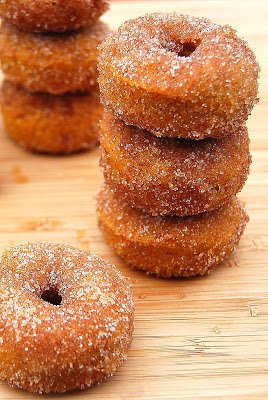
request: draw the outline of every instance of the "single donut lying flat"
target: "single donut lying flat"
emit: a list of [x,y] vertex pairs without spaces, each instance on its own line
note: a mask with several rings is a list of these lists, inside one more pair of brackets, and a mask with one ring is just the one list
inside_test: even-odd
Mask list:
[[257,100],[258,78],[259,67],[254,55],[245,41],[239,38],[231,27],[217,25],[206,19],[180,15],[175,13],[171,14],[156,13],[128,21],[119,28],[118,32],[110,36],[100,48],[99,79],[101,98],[105,106],[120,119],[127,123],[152,132],[158,136],[177,137],[192,139],[202,139],[206,137],[220,138],[232,134],[245,122]]
[[99,95],[95,90],[87,94],[68,94],[60,96],[55,96],[47,94],[33,94],[17,86],[10,82],[5,81],[1,90],[1,106],[4,124],[7,132],[14,141],[23,147],[29,150],[42,153],[59,154],[67,154],[90,149],[96,146],[98,142],[99,130],[99,121],[102,115],[102,107],[99,102]]
[[248,174],[251,160],[249,149],[249,140],[246,127],[242,126],[235,135],[222,139],[205,139],[201,141],[193,141],[182,139],[158,138],[146,131],[126,125],[116,117],[105,111],[101,125],[102,165],[104,169],[105,181],[122,201],[131,206],[142,210],[153,215],[163,215],[168,214],[181,216],[192,215],[213,210],[225,204],[234,195],[242,189]]
[[8,80],[20,85],[32,92],[42,92],[54,94],[62,94],[68,92],[87,91],[92,89],[97,83],[97,69],[98,45],[106,38],[109,33],[109,29],[107,25],[99,21],[91,27],[75,32],[56,34],[34,34],[21,31],[11,25],[4,22],[2,24],[0,34],[0,57],[2,70]]
[[108,8],[108,3],[104,0],[30,0],[1,0],[0,5],[0,16],[21,29],[34,32],[62,32],[70,30],[74,30],[96,23],[99,18]]
[[39,393],[60,392],[88,387],[102,380],[113,373],[126,357],[132,339],[133,323],[133,301],[129,283],[115,266],[107,264],[97,257],[66,245],[32,243],[11,247],[4,252],[0,267],[0,379],[8,382],[11,386]]
[[164,216],[153,217],[136,209],[125,205],[106,187],[99,193],[97,211],[100,226],[107,242],[124,261],[133,267],[144,270],[148,273],[152,273],[164,278],[177,277],[192,277],[207,274],[223,260],[231,254],[237,245],[246,225],[248,218],[239,200],[235,197],[227,204],[220,209],[207,213],[200,214],[196,216],[182,218],[169,216]]

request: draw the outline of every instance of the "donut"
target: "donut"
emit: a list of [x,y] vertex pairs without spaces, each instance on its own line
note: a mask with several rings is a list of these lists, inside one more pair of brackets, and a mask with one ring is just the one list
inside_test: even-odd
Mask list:
[[34,34],[21,31],[6,22],[2,23],[0,34],[0,57],[2,70],[8,80],[20,85],[32,92],[42,92],[54,94],[62,94],[68,92],[87,91],[97,84],[97,62],[98,52],[97,47],[109,33],[109,29],[107,25],[100,21],[94,25],[81,31],[58,34]]
[[32,0],[1,0],[0,5],[0,16],[16,26],[20,29],[35,32],[63,32],[71,30],[75,30],[96,23],[100,16],[108,9],[108,2],[104,0]]
[[17,143],[28,150],[41,153],[60,154],[67,154],[90,149],[98,145],[99,127],[99,121],[102,115],[102,107],[99,102],[99,96],[97,91],[83,94],[67,94],[60,96],[55,96],[48,94],[30,93],[23,88],[5,80],[2,87],[0,100],[4,124],[7,132],[12,139]]
[[259,66],[253,53],[246,42],[238,37],[232,27],[217,25],[206,19],[182,15],[175,13],[168,14],[156,13],[128,21],[121,26],[118,32],[110,36],[100,47],[99,80],[102,103],[112,112],[126,123],[148,130],[158,136],[177,137],[197,140],[209,137],[221,138],[232,134],[245,122],[257,100]]
[[76,389],[83,389],[101,381],[112,374],[125,359],[132,340],[133,324],[133,301],[129,283],[115,266],[108,264],[96,256],[63,244],[37,243],[28,243],[8,248],[3,254],[0,271],[0,379],[14,387],[23,389],[36,393],[63,392]]
[[246,225],[248,218],[242,205],[236,197],[232,198],[229,203],[218,209],[210,212],[188,217],[166,216],[152,216],[139,210],[126,205],[108,188],[104,186],[98,197],[97,212],[100,227],[107,242],[126,263],[135,268],[143,270],[150,274],[165,278],[178,277],[192,277],[210,273],[217,265],[231,254],[237,245]]
[[121,200],[131,206],[142,210],[153,215],[164,215],[169,214],[181,216],[198,214],[216,209],[228,202],[230,198],[242,189],[248,174],[251,161],[249,150],[249,139],[246,126],[241,127],[234,135],[221,139],[214,139],[210,138],[199,141],[173,138],[159,138],[146,131],[125,124],[116,117],[105,111],[101,125],[101,131],[102,163],[106,183]]

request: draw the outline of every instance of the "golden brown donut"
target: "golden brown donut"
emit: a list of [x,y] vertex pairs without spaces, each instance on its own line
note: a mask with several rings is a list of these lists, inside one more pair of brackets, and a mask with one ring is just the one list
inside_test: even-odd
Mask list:
[[106,0],[20,0],[1,0],[0,5],[0,16],[21,29],[34,32],[62,32],[70,30],[75,30],[95,23],[98,19],[108,8],[108,4]]
[[131,266],[164,278],[177,277],[192,277],[209,273],[223,260],[231,254],[237,245],[245,227],[248,218],[240,201],[235,197],[227,204],[219,209],[211,212],[189,217],[162,216],[154,217],[124,204],[119,199],[112,191],[105,187],[98,196],[97,212],[100,226],[107,242],[124,261]]
[[58,34],[34,34],[21,31],[6,22],[2,23],[0,34],[0,55],[1,65],[3,72],[9,80],[24,87],[33,92],[42,92],[54,94],[62,94],[68,92],[87,91],[92,89],[96,85],[97,77],[97,69],[98,45],[106,38],[109,33],[109,29],[107,25],[100,21],[94,25],[81,31]]
[[101,96],[104,105],[119,118],[127,123],[152,132],[158,136],[177,137],[192,139],[202,139],[208,137],[221,138],[232,134],[245,122],[257,100],[258,78],[259,66],[253,53],[245,41],[239,38],[231,27],[217,25],[206,19],[181,15],[176,13],[168,14],[156,13],[128,21],[121,26],[118,32],[109,37],[100,47],[99,80]]
[[83,389],[101,381],[112,374],[125,359],[132,340],[134,305],[129,283],[115,266],[108,264],[94,255],[63,244],[30,243],[8,248],[3,255],[0,268],[0,379],[6,381],[9,385],[36,393],[63,392],[76,389]]
[[246,126],[241,127],[233,136],[222,139],[207,139],[196,141],[181,139],[159,138],[146,131],[126,125],[116,117],[105,111],[101,125],[102,164],[106,183],[110,186],[120,199],[129,205],[142,210],[153,215],[162,215],[169,214],[181,216],[188,215],[193,215],[218,208],[228,202],[230,198],[242,189],[248,174],[251,160],[249,149],[249,139]]
[[29,150],[42,153],[59,154],[67,154],[90,149],[96,146],[98,142],[99,130],[99,121],[102,115],[102,107],[99,102],[99,96],[97,91],[86,94],[68,94],[60,96],[55,96],[47,94],[35,94],[28,92],[24,89],[17,86],[10,82],[5,81],[1,90],[1,106],[4,124],[7,132],[14,141],[25,148]]

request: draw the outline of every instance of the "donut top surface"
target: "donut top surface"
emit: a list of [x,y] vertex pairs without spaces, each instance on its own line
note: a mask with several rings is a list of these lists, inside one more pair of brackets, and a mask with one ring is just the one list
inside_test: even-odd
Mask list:
[[[3,254],[0,267],[1,287],[2,296],[5,287],[14,288],[14,296],[13,301],[10,297],[10,303],[12,303],[18,293],[32,296],[36,306],[45,310],[49,310],[53,313],[60,313],[62,316],[65,311],[67,315],[76,315],[69,312],[72,307],[74,311],[79,311],[80,305],[82,308],[86,307],[90,315],[97,313],[93,305],[98,305],[104,308],[113,308],[117,309],[122,305],[124,301],[130,301],[131,295],[130,286],[127,280],[115,266],[106,263],[96,256],[67,245],[43,243],[28,243],[6,249]],[[53,292],[62,298],[60,307],[56,308],[48,302],[42,300],[42,295],[48,291]],[[122,304],[119,305],[121,299]]]
[[259,68],[254,54],[250,49],[245,41],[238,37],[234,29],[227,25],[222,26],[214,23],[207,19],[178,14],[154,13],[135,19],[127,21],[119,28],[118,32],[110,36],[101,46],[100,73],[105,73],[105,68],[111,69],[113,73],[122,77],[130,85],[144,89],[151,93],[157,93],[172,96],[179,95],[181,99],[188,99],[201,97],[202,92],[209,91],[213,102],[213,96],[217,96],[219,91],[229,91],[231,97],[233,83],[238,79],[243,80],[248,68],[253,72],[253,83],[257,79]]

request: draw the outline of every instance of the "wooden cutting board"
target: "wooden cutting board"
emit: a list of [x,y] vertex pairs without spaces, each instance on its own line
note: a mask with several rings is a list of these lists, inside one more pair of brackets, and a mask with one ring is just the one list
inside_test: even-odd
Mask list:
[[[267,54],[268,28],[267,22],[268,4],[264,1],[144,1],[114,1],[104,19],[114,28],[127,19],[151,11],[173,11],[212,18],[215,22],[232,24],[250,43],[262,67],[260,95],[261,101],[254,111],[248,123],[252,141],[251,146],[253,161],[250,178],[240,197],[246,202],[251,219],[239,248],[234,255],[210,276],[192,280],[174,280],[168,281],[147,277],[144,273],[132,271],[119,260],[104,242],[97,225],[95,210],[95,197],[102,180],[98,165],[99,151],[68,157],[48,157],[29,154],[14,145],[1,129],[0,167],[0,241],[1,251],[7,244],[25,241],[42,241],[65,242],[93,252],[114,262],[133,281],[136,306],[136,317],[134,341],[127,361],[114,377],[104,383],[87,391],[68,394],[62,398],[71,399],[76,396],[80,399],[143,399],[203,399],[268,399],[268,238],[267,234],[268,222],[268,137],[267,109],[268,97],[268,58]],[[4,382],[0,386],[0,399],[36,399],[37,397],[22,391],[12,390]],[[47,396],[51,399],[57,396]]]

